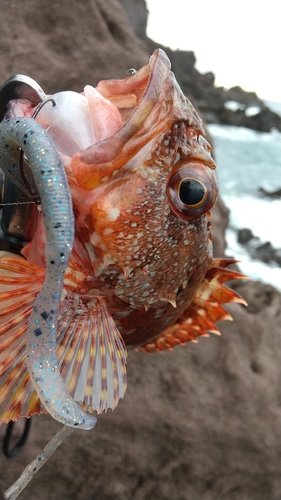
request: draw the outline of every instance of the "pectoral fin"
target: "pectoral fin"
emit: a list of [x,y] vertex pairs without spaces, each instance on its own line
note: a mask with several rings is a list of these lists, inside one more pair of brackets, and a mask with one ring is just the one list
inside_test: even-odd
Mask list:
[[109,408],[114,409],[118,403],[119,399],[124,397],[126,389],[126,372],[127,352],[121,336],[107,308],[105,298],[101,296],[94,296],[86,302],[81,298],[78,303],[74,304],[76,300],[70,296],[65,299],[61,307],[58,328],[58,342],[57,353],[61,373],[66,382],[68,390],[75,400],[79,402],[86,411],[96,410],[99,414]]
[[[107,308],[105,298],[98,296],[88,297],[68,296],[66,290],[60,308],[57,332],[57,358],[62,376],[72,397],[87,411],[95,410],[99,413],[116,407],[118,400],[124,396],[126,388],[126,369],[127,353],[121,336]],[[46,411],[38,397],[28,373],[26,363],[26,338],[30,316],[34,302],[44,282],[45,269],[18,257],[0,259],[0,388],[0,424],[26,416]]]

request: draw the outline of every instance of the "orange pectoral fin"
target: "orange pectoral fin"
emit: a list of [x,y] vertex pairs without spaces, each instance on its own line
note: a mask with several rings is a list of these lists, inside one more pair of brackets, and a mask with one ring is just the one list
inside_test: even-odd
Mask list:
[[211,268],[208,270],[204,279],[197,290],[195,295],[189,306],[175,324],[166,329],[165,331],[148,344],[140,347],[139,350],[150,352],[156,352],[168,349],[172,349],[177,345],[182,345],[189,341],[196,341],[198,336],[208,336],[208,332],[221,334],[214,323],[220,320],[232,320],[231,316],[222,306],[222,304],[234,302],[247,305],[245,301],[239,294],[225,286],[224,282],[229,280],[244,279],[248,277],[225,267],[238,261],[230,259],[214,259]]
[[21,416],[30,416],[41,411],[41,404],[29,378],[25,361],[26,339],[29,318],[35,299],[41,288],[44,279],[45,271],[40,267],[30,263],[19,257],[2,257],[0,261],[0,301],[1,305],[0,316],[0,424],[17,419]]
[[[126,392],[126,372],[127,352],[120,334],[107,308],[104,297],[79,298],[66,295],[61,303],[57,331],[57,357],[61,373],[72,396],[87,412],[95,410],[99,413],[110,408],[114,409]],[[26,362],[26,340],[29,318],[35,299],[41,288],[45,277],[44,269],[21,258],[2,258],[0,262],[0,301],[2,306],[0,316],[0,424],[15,420],[22,416],[28,416],[45,411],[39,399],[28,374]]]
[[61,307],[58,325],[58,340],[57,355],[62,376],[66,383],[69,391],[75,400],[81,404],[84,410],[102,412],[109,408],[113,409],[117,406],[119,399],[124,397],[126,389],[126,372],[127,352],[121,336],[111,316],[108,311],[104,297],[94,295],[88,302],[84,301],[73,307],[72,298],[66,298]]

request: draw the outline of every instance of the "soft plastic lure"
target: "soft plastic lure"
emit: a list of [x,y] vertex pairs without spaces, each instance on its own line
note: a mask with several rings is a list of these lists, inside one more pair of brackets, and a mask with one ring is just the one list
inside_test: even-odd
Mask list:
[[61,159],[53,142],[43,128],[33,118],[12,118],[0,122],[0,157],[3,170],[20,189],[25,189],[19,167],[16,161],[19,146],[24,151],[30,166],[38,193],[41,201],[47,238],[47,244],[45,248],[46,266],[46,277],[42,288],[36,300],[30,317],[26,348],[26,360],[29,373],[35,387],[42,402],[51,415],[57,420],[69,426],[90,429],[96,425],[96,418],[85,413],[69,394],[59,371],[56,355],[56,336],[57,318],[63,284],[64,273],[67,267],[74,239],[74,222],[71,197],[65,172]]

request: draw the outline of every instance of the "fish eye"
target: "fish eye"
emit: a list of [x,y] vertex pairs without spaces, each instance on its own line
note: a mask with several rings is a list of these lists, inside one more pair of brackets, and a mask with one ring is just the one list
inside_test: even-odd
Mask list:
[[205,195],[205,186],[198,180],[188,177],[183,179],[182,179],[179,185],[179,197],[183,204],[193,206],[198,205],[196,204],[201,203]]
[[193,163],[180,162],[172,172],[167,185],[167,193],[169,205],[173,214],[185,220],[191,220],[200,217],[209,211],[216,201],[218,193],[218,187],[214,171],[209,166],[202,163]]

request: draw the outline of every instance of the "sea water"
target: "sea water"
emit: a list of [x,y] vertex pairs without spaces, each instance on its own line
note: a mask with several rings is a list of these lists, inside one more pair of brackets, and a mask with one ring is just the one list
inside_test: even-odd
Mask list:
[[[265,264],[259,260],[252,259],[247,251],[247,246],[238,244],[237,235],[237,230],[245,228],[251,229],[254,236],[258,237],[260,244],[270,242],[274,248],[281,248],[281,198],[275,199],[262,196],[258,189],[262,187],[269,191],[275,191],[281,188],[281,133],[275,130],[268,133],[263,133],[240,127],[216,125],[207,126],[213,138],[214,153],[217,164],[217,173],[219,184],[220,194],[225,204],[230,210],[230,217],[229,226],[226,234],[227,246],[226,254],[232,256],[241,261],[239,265],[241,271],[253,279],[269,283],[281,290],[281,268],[276,264]],[[281,105],[276,104],[274,111],[281,110]]]

